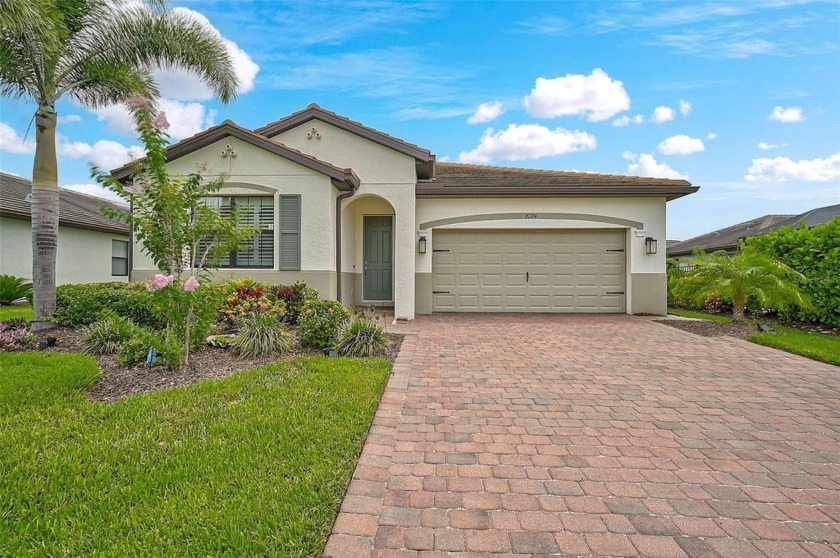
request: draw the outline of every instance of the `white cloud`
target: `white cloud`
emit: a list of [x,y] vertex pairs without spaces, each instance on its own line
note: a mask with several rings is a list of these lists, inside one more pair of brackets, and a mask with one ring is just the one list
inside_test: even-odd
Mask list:
[[658,124],[664,123],[664,122],[672,120],[675,118],[675,111],[670,107],[664,106],[660,106],[655,108],[653,115],[653,121]]
[[621,127],[626,126],[630,124],[641,124],[644,122],[644,118],[640,113],[632,117],[625,115],[613,121],[612,124],[615,127]]
[[658,149],[660,153],[668,155],[684,155],[704,151],[704,145],[701,139],[697,138],[692,138],[686,135],[676,135],[668,138],[658,145]]
[[111,170],[143,156],[145,151],[139,146],[126,146],[118,142],[107,140],[101,140],[92,145],[87,156],[88,160],[94,163],[104,170]]
[[474,114],[473,114],[466,120],[470,124],[474,124],[488,122],[498,118],[504,111],[502,104],[498,100],[491,103],[483,103],[478,106]]
[[692,110],[692,106],[689,102],[682,99],[680,99],[679,102],[679,108],[680,112],[683,116],[687,116],[691,111]]
[[[165,114],[171,126],[166,132],[174,139],[180,139],[191,136],[213,125],[216,114],[215,110],[208,110],[203,104],[196,102],[189,103],[168,99],[161,99],[158,104]],[[132,117],[126,108],[122,105],[112,105],[92,110],[100,121],[105,120],[109,130],[127,135],[136,136],[137,134]]]
[[711,132],[706,135],[707,139],[712,140],[716,139],[718,136],[718,134],[713,132]]
[[70,123],[74,123],[82,121],[82,116],[75,114],[69,114],[65,116],[59,116],[56,121],[60,124]]
[[635,153],[628,150],[629,151],[623,151],[621,155],[623,159],[630,161],[635,161],[638,157]]
[[[238,93],[246,93],[253,89],[256,76],[260,68],[250,57],[247,53],[234,42],[221,36],[219,32],[202,13],[186,8],[179,7],[172,9],[173,13],[185,14],[198,21],[216,35],[221,37],[226,47],[239,83]],[[162,69],[155,72],[155,77],[161,88],[162,97],[180,100],[207,100],[213,97],[212,90],[194,75],[182,71]]]
[[104,188],[97,184],[70,184],[68,185],[62,185],[61,188],[96,197],[101,198],[120,203],[126,203],[121,198],[111,191]]
[[824,182],[840,178],[840,152],[823,159],[817,158],[810,160],[804,160],[794,161],[787,157],[767,158],[754,159],[745,176],[746,180],[751,182],[758,181],[781,182],[789,181],[812,182]]
[[786,123],[799,122],[804,119],[801,107],[794,107],[784,108],[780,106],[776,106],[768,118],[772,120]]
[[451,158],[449,156],[445,155],[438,158],[437,157],[437,161],[443,163],[450,162]]
[[35,140],[30,138],[25,139],[17,134],[17,132],[10,126],[0,121],[0,151],[17,154],[34,154],[35,150]]
[[689,177],[671,168],[667,163],[661,163],[657,162],[652,154],[642,153],[636,158],[634,155],[633,159],[637,159],[636,163],[631,163],[628,167],[627,174],[634,176],[663,178],[676,179],[686,179]]
[[572,115],[585,115],[589,121],[602,121],[630,108],[630,99],[621,81],[613,80],[601,68],[595,68],[590,75],[572,74],[553,79],[537,78],[534,89],[524,99],[525,108],[529,114],[538,117],[547,118]]
[[762,150],[769,150],[776,149],[780,147],[780,145],[765,143],[767,142],[759,142],[757,145],[758,148]]
[[491,128],[487,129],[482,137],[479,146],[468,152],[460,152],[459,162],[472,163],[487,163],[494,159],[501,159],[514,161],[560,155],[567,153],[595,149],[597,142],[595,137],[587,133],[579,131],[569,131],[561,128],[551,129],[535,124],[518,125],[510,124],[507,129],[496,132]]

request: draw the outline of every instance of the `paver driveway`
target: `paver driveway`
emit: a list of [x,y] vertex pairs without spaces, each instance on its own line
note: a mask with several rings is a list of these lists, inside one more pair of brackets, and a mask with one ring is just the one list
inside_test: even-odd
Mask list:
[[330,556],[568,555],[678,557],[839,556],[840,547],[840,369],[730,338],[702,338],[637,316],[437,315],[422,317],[403,328],[417,333],[407,337],[324,554]]

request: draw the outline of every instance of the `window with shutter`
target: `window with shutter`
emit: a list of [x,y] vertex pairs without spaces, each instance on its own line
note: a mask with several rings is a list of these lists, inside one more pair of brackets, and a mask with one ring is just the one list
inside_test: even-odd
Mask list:
[[280,270],[300,270],[301,264],[300,254],[301,250],[301,237],[300,233],[301,223],[301,197],[297,195],[280,195]]
[[220,260],[218,264],[220,268],[274,268],[274,198],[270,196],[217,196],[206,200],[208,205],[217,209],[223,217],[228,217],[235,211],[239,224],[255,228],[255,235],[244,242],[241,249],[233,252]]

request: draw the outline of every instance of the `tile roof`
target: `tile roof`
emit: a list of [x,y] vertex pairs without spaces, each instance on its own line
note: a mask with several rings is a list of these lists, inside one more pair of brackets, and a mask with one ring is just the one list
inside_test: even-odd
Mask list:
[[662,196],[669,200],[696,192],[699,188],[684,180],[654,178],[601,174],[452,163],[438,163],[435,179],[418,181],[416,189],[417,197],[507,197],[515,196],[530,197],[595,197],[602,196],[617,197]]
[[696,247],[701,247],[708,252],[719,250],[734,250],[738,248],[739,239],[759,234],[764,229],[791,217],[791,215],[766,215],[754,219],[704,234],[684,241],[679,242],[667,247],[666,252],[668,257],[690,255]]
[[812,209],[803,213],[775,223],[759,231],[759,233],[767,233],[771,228],[777,230],[782,227],[787,226],[791,226],[798,229],[801,221],[804,221],[807,227],[809,228],[832,221],[835,217],[840,216],[840,204]]
[[[128,235],[129,227],[125,222],[114,219],[101,214],[100,207],[104,205],[123,210],[127,207],[103,199],[60,188],[59,193],[59,224],[65,226],[84,229]],[[20,177],[0,172],[0,216],[27,220],[31,219],[31,203],[25,199],[31,192],[31,181]]]

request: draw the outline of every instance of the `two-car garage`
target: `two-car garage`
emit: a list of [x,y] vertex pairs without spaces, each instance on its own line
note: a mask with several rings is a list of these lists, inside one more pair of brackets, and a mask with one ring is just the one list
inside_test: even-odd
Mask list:
[[433,312],[527,312],[624,313],[626,308],[625,229],[576,230],[572,229],[515,229],[471,230],[437,229],[434,234],[434,246],[432,264]]

